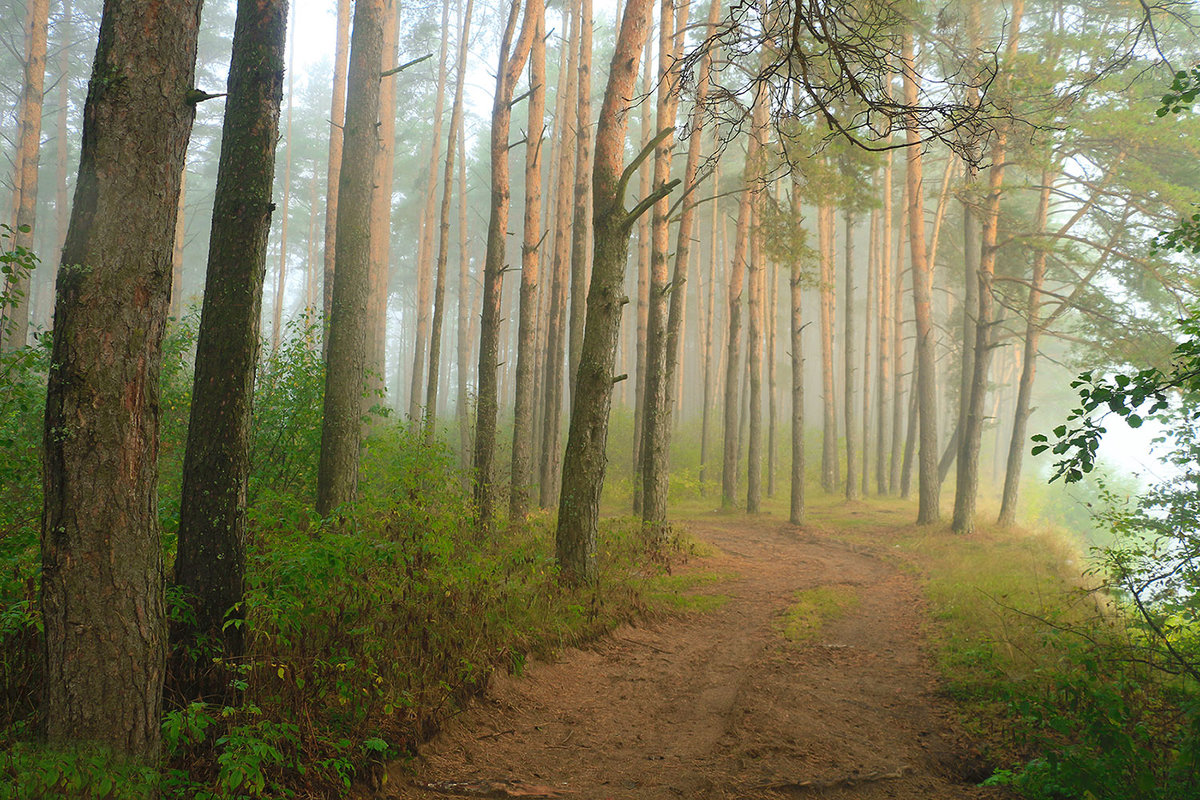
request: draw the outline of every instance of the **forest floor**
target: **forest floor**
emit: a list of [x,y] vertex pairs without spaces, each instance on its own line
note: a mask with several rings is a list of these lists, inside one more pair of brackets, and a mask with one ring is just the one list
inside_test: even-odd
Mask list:
[[916,578],[886,554],[899,531],[867,509],[851,538],[815,526],[799,530],[776,519],[709,515],[683,524],[702,552],[676,569],[685,610],[643,618],[582,649],[566,649],[554,663],[529,664],[521,676],[496,675],[485,695],[454,718],[411,762],[394,764],[376,797],[409,799],[447,797],[562,797],[582,800],[684,798],[996,798],[1002,791],[974,785],[989,773],[977,747],[959,728],[953,703],[944,696],[931,651],[932,626]]

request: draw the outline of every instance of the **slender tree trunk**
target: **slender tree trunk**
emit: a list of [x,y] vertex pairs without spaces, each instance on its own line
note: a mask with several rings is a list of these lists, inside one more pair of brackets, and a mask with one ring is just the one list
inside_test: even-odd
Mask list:
[[838,448],[838,434],[834,371],[834,338],[836,291],[835,264],[835,244],[834,207],[827,204],[820,204],[818,208],[818,232],[820,257],[819,320],[821,335],[823,424],[822,429],[822,486],[825,491],[831,493],[837,490],[839,479]]
[[892,153],[888,152],[885,157],[885,167],[883,171],[883,192],[882,233],[879,250],[878,306],[879,350],[876,411],[878,416],[876,430],[877,455],[876,462],[876,481],[877,495],[888,495],[888,455],[890,444],[890,420],[889,405],[892,398],[892,385],[894,378],[892,374],[892,337],[894,330],[891,318],[892,276],[891,249],[893,237],[892,227]]
[[474,457],[475,495],[481,527],[486,531],[492,525],[497,503],[494,470],[495,445],[498,410],[498,375],[503,276],[510,196],[508,156],[512,98],[517,80],[532,47],[537,15],[525,13],[515,47],[512,42],[521,8],[521,0],[513,0],[502,40],[493,106],[490,150],[492,169],[490,187],[491,207],[485,256],[479,359],[476,436]]
[[[371,214],[372,229],[369,260],[370,288],[366,310],[368,319],[366,345],[367,349],[368,391],[363,400],[364,412],[383,402],[386,391],[386,327],[390,266],[392,202],[396,140],[396,77],[390,75],[381,79],[378,137],[379,141],[375,155],[374,180]],[[395,67],[398,52],[399,30],[398,0],[385,0],[385,42],[380,67],[381,74]]]
[[[747,498],[746,509],[748,513],[757,513],[761,510],[762,434],[762,380],[765,265],[762,257],[760,198],[754,197],[751,205],[748,324],[748,411],[747,452]],[[764,92],[760,92],[755,105],[754,122],[752,135],[758,142],[756,150],[762,153],[762,142],[765,135],[766,112],[757,110],[765,107]],[[755,164],[756,180],[762,175],[761,168]]]
[[[753,174],[748,166],[739,200],[739,209],[734,238],[734,251],[730,266],[728,295],[728,325],[725,368],[722,485],[722,508],[728,510],[736,506],[738,462],[739,406],[739,386],[744,374],[740,367],[741,311],[742,292],[746,277],[746,250],[750,220],[750,208],[752,185],[749,179]],[[749,146],[754,147],[757,140],[751,137]],[[747,164],[752,164],[748,157]]]
[[[647,217],[640,221],[638,231],[637,323],[635,384],[633,482],[632,512],[641,516],[644,487],[642,479],[644,438],[646,385],[648,374],[648,335],[652,258],[652,220]],[[648,98],[651,92],[652,44],[648,39],[645,46],[641,91],[642,98]],[[643,149],[653,137],[649,103],[642,100],[640,121],[641,145]],[[652,165],[647,163],[642,165],[640,195],[647,196],[652,188]],[[653,27],[652,18],[648,24]]]
[[282,314],[285,300],[288,250],[288,233],[292,161],[292,123],[294,98],[295,20],[295,5],[290,8],[291,20],[288,26],[293,39],[291,46],[288,50],[287,69],[287,103],[286,132],[284,136],[285,164],[280,211],[280,257],[278,270],[276,276],[272,331],[272,349],[277,350],[281,340]]
[[181,172],[195,109],[187,98],[193,82],[201,1],[173,3],[168,10],[149,0],[110,0],[105,6],[85,111],[79,175],[59,274],[46,407],[43,461],[44,500],[41,541],[41,618],[44,626],[45,738],[54,747],[73,742],[97,743],[123,755],[153,764],[159,753],[166,640],[163,562],[157,505],[159,376],[161,344],[169,306],[171,251]]
[[[351,0],[337,0],[337,25],[332,94],[328,154],[322,296],[322,304],[326,330],[332,311],[332,292],[334,280],[338,207],[338,194],[342,161],[346,99],[346,86],[350,36]],[[324,347],[328,345],[327,335]]]
[[[430,334],[429,359],[429,379],[427,387],[425,409],[425,436],[430,439],[435,432],[439,384],[439,371],[446,285],[455,154],[462,126],[463,100],[470,27],[474,0],[467,0],[465,10],[460,6],[460,34],[456,68],[455,84],[442,185],[442,195],[439,218],[437,259],[435,271],[434,308]],[[465,271],[461,271],[460,290],[464,292]],[[460,299],[460,326],[462,304]],[[466,187],[460,187],[461,193]]]
[[[642,519],[647,530],[658,536],[664,535],[667,513],[668,463],[672,413],[672,389],[678,358],[678,342],[687,270],[687,252],[676,251],[675,280],[669,282],[668,275],[670,207],[665,196],[655,206],[651,215],[652,245],[647,329],[645,399],[643,403],[642,471],[635,479],[641,478],[643,487]],[[662,0],[660,5],[658,89],[656,123],[664,132],[655,150],[653,184],[656,190],[670,180],[679,82],[675,35],[686,28],[688,6],[682,3],[673,18],[673,0]],[[668,334],[668,302],[674,315],[675,335]]]
[[183,261],[186,227],[185,213],[186,205],[187,161],[181,171],[179,199],[177,209],[172,252],[172,281],[170,315],[176,319],[181,319],[183,311]]
[[[605,449],[613,380],[612,369],[624,303],[623,276],[632,224],[658,199],[656,193],[644,198],[631,212],[624,209],[623,198],[632,169],[648,152],[644,150],[630,167],[622,170],[628,97],[632,96],[639,58],[647,34],[650,0],[628,0],[614,52],[595,139],[593,182],[595,245],[582,352],[564,462],[563,479],[556,534],[556,552],[563,580],[570,582],[594,582],[596,578],[596,549],[599,503],[606,462]],[[669,191],[670,183],[658,191]]]
[[944,481],[957,458],[961,441],[963,425],[970,407],[971,384],[974,368],[974,338],[979,286],[978,274],[980,253],[978,219],[970,203],[963,202],[964,286],[961,328],[961,361],[959,395],[959,406],[954,431],[939,465],[939,478]]
[[[996,133],[992,147],[987,192],[983,207],[978,280],[978,304],[975,328],[975,348],[969,403],[963,426],[958,457],[957,478],[952,528],[957,533],[971,533],[974,528],[975,505],[978,486],[978,465],[985,414],[984,409],[989,369],[995,338],[993,328],[994,302],[992,287],[996,257],[1004,169],[1007,156],[1007,130],[1002,126]],[[1012,70],[1017,51],[1024,0],[1014,0],[1006,57],[1007,69]],[[1005,72],[1005,89],[1011,80],[1011,72]]]
[[844,406],[847,466],[845,495],[847,500],[858,500],[860,495],[859,460],[859,429],[855,413],[856,390],[855,377],[856,364],[854,314],[854,279],[853,238],[855,215],[848,209],[844,214],[845,230],[843,322],[844,326]]
[[529,510],[533,480],[532,457],[534,382],[539,256],[538,249],[541,238],[541,154],[543,139],[545,93],[544,0],[530,0],[526,13],[535,15],[535,30],[530,56],[528,114],[525,172],[525,199],[515,397],[510,490],[510,515],[513,520],[523,520]]
[[222,669],[212,673],[212,655],[237,658],[244,652],[242,613],[246,536],[246,501],[249,476],[253,391],[259,345],[259,334],[281,99],[288,0],[240,0],[235,27],[206,278],[184,463],[175,580],[188,596],[194,616],[173,632],[186,653],[201,639],[224,644],[183,667],[193,689],[206,696],[220,696],[229,679]]
[[870,456],[872,449],[871,428],[872,366],[874,355],[872,351],[872,322],[878,324],[879,312],[878,291],[880,215],[878,209],[872,209],[870,217],[868,254],[867,263],[867,294],[864,324],[862,433],[861,493],[864,497],[870,494]]
[[[431,298],[433,279],[432,255],[437,193],[437,165],[440,159],[440,140],[447,74],[449,31],[448,2],[443,0],[438,76],[435,92],[435,103],[430,158],[425,180],[425,194],[418,233],[416,321],[409,400],[408,417],[415,425],[421,418],[421,399],[427,394],[425,368],[427,342],[429,335]],[[436,380],[433,373],[438,368],[431,360],[429,380]],[[427,413],[435,413],[436,409],[429,409]]]
[[371,230],[371,209],[381,81],[380,70],[384,48],[384,0],[356,0],[348,77],[343,166],[340,174],[333,295],[328,337],[321,448],[318,471],[317,510],[323,517],[356,498],[361,430],[361,400],[365,385],[367,319],[364,311],[370,291],[369,259]]
[[[28,4],[25,33],[27,48],[25,56],[20,128],[16,167],[20,175],[13,245],[34,250],[37,214],[38,174],[46,60],[49,0],[25,0]],[[14,281],[10,280],[9,293],[17,298],[0,320],[0,349],[7,351],[26,346],[30,327],[30,275],[22,275]]]
[[[470,260],[467,235],[466,159],[465,136],[458,139],[459,165],[458,171],[459,191],[458,225],[459,243],[459,267],[457,333],[457,394],[456,411],[460,440],[460,464],[464,474],[468,473],[469,467],[473,462],[473,437],[470,422],[470,400],[468,373],[471,359],[469,354],[473,340],[471,333]],[[463,42],[468,42],[469,38],[464,35]],[[467,30],[464,18],[464,32]]]
[[577,97],[575,125],[575,142],[576,146],[575,167],[574,205],[572,232],[568,374],[570,403],[574,402],[576,380],[582,344],[587,280],[590,267],[592,155],[591,150],[591,74],[593,18],[592,0],[580,0],[578,26],[579,48]]
[[[1045,279],[1048,253],[1044,245],[1035,250],[1029,288],[1026,316],[1026,326],[1021,363],[1021,372],[1014,409],[1014,421],[1008,452],[998,525],[1011,527],[1015,522],[1023,455],[1027,445],[1027,424],[1031,409],[1032,390],[1036,374],[1037,358],[1042,330],[1040,316],[1041,297]],[[1051,169],[1044,169],[1041,176],[1041,186],[1033,228],[1040,233],[1045,232],[1054,174]]]
[[[789,519],[793,525],[803,525],[806,519],[805,488],[806,457],[805,453],[804,376],[802,297],[803,272],[801,259],[795,257],[791,263],[790,288],[791,314],[790,334],[792,377],[792,405],[790,514]],[[798,225],[801,214],[801,198],[799,185],[793,181],[792,194],[792,211]]]
[[779,276],[778,263],[773,261],[770,266],[767,296],[767,343],[766,347],[767,359],[768,387],[767,485],[766,493],[768,498],[774,498],[776,491],[777,454],[776,439],[778,410],[777,405],[777,354],[778,280]]
[[553,269],[547,336],[543,431],[543,455],[540,474],[540,506],[550,508],[557,498],[561,449],[561,416],[563,407],[564,365],[567,350],[568,292],[572,240],[568,222],[573,216],[570,208],[572,179],[576,172],[574,143],[568,118],[574,105],[578,73],[577,57],[580,32],[578,5],[573,2],[570,8],[570,32],[564,45],[568,52],[565,71],[560,71],[561,112],[555,122],[559,141],[558,178],[556,188]]
[[[706,481],[708,468],[708,449],[710,438],[710,422],[714,376],[719,374],[718,365],[713,362],[717,352],[714,347],[716,289],[717,291],[718,230],[721,223],[719,202],[715,198],[711,203],[711,227],[709,231],[710,246],[706,304],[703,312],[706,321],[703,348],[703,399],[701,433],[701,446],[699,470],[699,480],[702,487]],[[714,167],[713,178],[714,196],[719,190],[719,167]]]
[[[899,485],[902,472],[902,455],[905,427],[905,413],[904,368],[905,346],[903,326],[904,264],[903,252],[908,226],[906,213],[902,213],[897,237],[893,271],[892,294],[887,301],[892,303],[891,319],[893,328],[892,341],[893,371],[893,396],[891,405],[892,417],[888,485],[890,493],[895,494],[899,491]],[[907,186],[904,192],[902,209],[907,209],[909,201]]]
[[[940,521],[940,481],[938,475],[936,348],[932,311],[933,263],[927,256],[923,202],[921,134],[915,118],[906,118],[908,216],[916,341],[914,362],[916,371],[916,391],[919,420],[919,475],[918,524],[931,525]],[[903,42],[905,104],[915,108],[918,100],[918,87],[916,82],[913,34],[905,33]]]

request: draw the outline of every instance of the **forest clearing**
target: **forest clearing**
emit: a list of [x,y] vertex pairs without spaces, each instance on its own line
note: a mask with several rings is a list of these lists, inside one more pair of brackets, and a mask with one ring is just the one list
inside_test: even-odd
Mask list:
[[851,3],[775,0],[0,0],[0,244],[0,798],[130,800],[465,796],[714,797],[774,796],[1193,800],[1200,795],[1200,264],[1200,9],[1186,0],[865,0]]

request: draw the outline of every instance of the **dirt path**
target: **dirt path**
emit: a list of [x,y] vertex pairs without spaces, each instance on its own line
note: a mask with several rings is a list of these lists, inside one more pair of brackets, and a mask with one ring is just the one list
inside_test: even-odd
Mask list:
[[[968,742],[955,732],[948,704],[936,694],[937,680],[925,651],[922,602],[913,580],[879,557],[823,536],[799,534],[791,526],[742,519],[690,523],[691,534],[720,548],[720,556],[693,560],[687,567],[738,575],[702,590],[730,598],[715,610],[654,620],[623,628],[587,649],[567,651],[555,664],[531,666],[522,678],[497,677],[486,697],[457,717],[408,767],[396,766],[379,797],[433,800],[440,796],[556,796],[593,800],[609,798],[744,798],[800,796],[830,798],[984,798],[997,796],[966,782],[976,759]],[[780,620],[798,590],[835,585],[852,588],[858,603],[804,644],[789,643],[783,636]]]

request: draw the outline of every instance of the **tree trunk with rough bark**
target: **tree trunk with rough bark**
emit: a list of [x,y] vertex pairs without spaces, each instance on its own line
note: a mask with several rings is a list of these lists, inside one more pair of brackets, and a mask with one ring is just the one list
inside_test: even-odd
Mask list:
[[380,71],[384,49],[384,0],[356,0],[348,75],[346,118],[344,130],[343,167],[340,174],[333,295],[328,333],[321,447],[318,469],[317,510],[323,517],[356,498],[361,428],[361,400],[365,385],[367,318],[364,312],[370,291],[369,262],[374,171],[381,82]]
[[[728,510],[736,506],[739,446],[739,387],[744,375],[740,359],[741,319],[742,292],[746,277],[746,253],[750,218],[751,184],[745,179],[739,199],[739,209],[734,238],[734,250],[730,265],[727,299],[728,304],[723,421],[722,508]],[[752,147],[756,141],[752,137],[750,142]],[[752,175],[748,170],[747,179]]]
[[[650,0],[628,0],[614,52],[595,139],[593,178],[594,218],[594,255],[576,396],[571,414],[556,532],[556,555],[564,582],[594,582],[597,576],[596,551],[600,498],[606,463],[605,450],[613,380],[612,370],[623,305],[627,302],[622,284],[632,226],[657,198],[657,193],[646,197],[631,211],[626,211],[623,199],[632,171],[648,151],[644,150],[628,168],[622,169],[628,98],[632,95],[640,54],[647,35]],[[665,193],[673,185],[669,184],[657,190]]]
[[575,168],[574,207],[572,227],[571,276],[568,363],[568,379],[570,402],[574,403],[575,385],[581,351],[588,275],[590,268],[591,252],[589,248],[591,236],[591,171],[592,167],[591,118],[591,78],[593,17],[592,0],[579,0],[578,41],[577,99],[575,122]]
[[189,600],[194,616],[171,632],[183,652],[191,652],[197,641],[219,642],[214,652],[203,646],[200,659],[183,658],[183,683],[202,696],[219,697],[227,687],[228,674],[213,668],[213,657],[238,659],[244,651],[242,613],[246,540],[246,502],[249,476],[253,391],[259,347],[260,319],[282,89],[287,0],[239,0],[217,177],[204,297],[196,353],[194,382],[184,461],[175,579]]
[[105,5],[84,118],[83,143],[71,219],[59,273],[45,417],[43,461],[44,500],[41,541],[41,616],[44,627],[45,733],[48,744],[93,743],[153,765],[159,754],[166,641],[163,560],[157,504],[159,372],[170,291],[170,263],[180,177],[195,110],[191,102],[201,1],[175,3],[165,10],[149,0],[111,0]]

